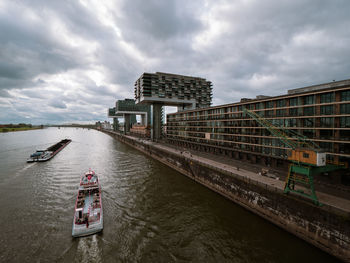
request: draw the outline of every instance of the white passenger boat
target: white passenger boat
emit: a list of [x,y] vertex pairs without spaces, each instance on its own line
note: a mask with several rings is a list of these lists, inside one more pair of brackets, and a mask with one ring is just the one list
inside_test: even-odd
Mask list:
[[103,230],[103,214],[101,198],[101,190],[97,175],[96,176],[95,172],[91,170],[83,176],[81,178],[77,199],[75,204],[75,208],[72,231],[72,236],[77,237],[89,235],[99,232]]

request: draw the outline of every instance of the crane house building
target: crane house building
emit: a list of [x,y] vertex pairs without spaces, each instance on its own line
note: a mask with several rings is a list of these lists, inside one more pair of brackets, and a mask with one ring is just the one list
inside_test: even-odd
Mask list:
[[[167,115],[166,136],[168,141],[173,144],[187,147],[197,150],[226,155],[238,159],[274,166],[287,165],[288,145],[280,138],[270,133],[266,127],[246,114],[245,109],[256,114],[284,133],[293,133],[297,136],[307,137],[321,148],[326,154],[328,161],[336,162],[350,162],[350,79],[291,90],[285,95],[271,97],[267,96],[258,96],[254,99],[241,99],[240,102],[206,108],[179,112]],[[293,135],[287,139],[293,140]]]

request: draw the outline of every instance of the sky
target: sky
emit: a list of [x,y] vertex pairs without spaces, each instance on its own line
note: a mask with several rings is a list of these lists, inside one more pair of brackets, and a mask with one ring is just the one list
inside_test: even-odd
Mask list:
[[211,81],[213,85],[213,106],[236,102],[243,98],[254,98],[258,95],[277,95],[286,94],[288,89],[296,88],[350,78],[350,1],[346,0],[202,0],[73,0],[0,0],[0,123],[30,123],[35,124],[107,121],[107,109],[114,106],[116,100],[134,97],[134,83],[143,72],[164,72],[201,77]]

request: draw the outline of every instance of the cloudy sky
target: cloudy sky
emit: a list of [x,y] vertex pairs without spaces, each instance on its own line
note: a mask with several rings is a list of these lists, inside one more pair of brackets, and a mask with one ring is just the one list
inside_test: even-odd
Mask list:
[[345,0],[190,0],[53,0],[0,0],[0,123],[30,122],[35,124],[46,123],[80,122],[106,120],[107,107],[112,107],[117,99],[133,98],[133,84],[142,73],[160,71],[202,77],[213,82],[213,105],[235,102],[242,97],[254,97],[259,94],[270,95],[285,94],[288,89],[350,78],[350,1]]

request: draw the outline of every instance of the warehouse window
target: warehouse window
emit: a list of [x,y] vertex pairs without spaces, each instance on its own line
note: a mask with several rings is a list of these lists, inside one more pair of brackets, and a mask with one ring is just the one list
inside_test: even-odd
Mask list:
[[276,110],[276,114],[278,117],[282,117],[286,115],[286,110],[284,109],[282,110]]
[[265,111],[265,117],[272,117],[273,115],[273,110],[267,110],[269,111]]
[[340,127],[343,128],[350,128],[350,117],[341,117],[340,120]]
[[297,120],[293,118],[294,119],[289,119],[289,126],[292,127],[296,127],[297,125]]
[[341,94],[341,101],[350,101],[350,90],[346,90],[348,91],[342,91]]
[[292,116],[298,116],[298,108],[291,108],[293,109],[289,109],[289,115]]
[[320,118],[320,127],[333,127],[333,118],[326,118],[322,117],[324,118]]
[[[345,141],[349,141],[350,139],[350,131],[348,130],[341,130],[340,133],[340,139]],[[345,146],[348,150],[349,151],[350,151],[350,147],[348,147],[348,144],[345,144]]]
[[309,130],[305,130],[303,131],[303,135],[307,137],[307,138],[311,138],[311,139],[315,137],[315,130],[311,129]]
[[349,114],[350,112],[350,104],[343,104],[341,105],[340,106],[340,113],[343,114]]
[[277,100],[276,103],[276,107],[285,107],[286,105],[286,100],[282,99],[281,100]]
[[332,151],[332,143],[326,142],[320,142],[320,148],[326,151]]
[[273,106],[273,101],[269,101],[265,102],[265,108],[272,108]]
[[328,115],[333,114],[333,105],[329,105],[325,106],[321,106],[321,115]]
[[297,106],[298,104],[298,98],[291,98],[289,101],[289,105],[292,106]]
[[[343,143],[339,145],[339,153],[341,153],[350,154],[350,147],[346,146],[348,145]],[[347,138],[350,139],[350,138],[349,134]]]
[[326,94],[321,94],[320,98],[320,102],[323,103],[329,103],[334,101],[334,93],[324,93]]
[[304,99],[304,105],[308,105],[316,103],[315,102],[315,96],[313,95],[308,95],[310,96],[305,96]]
[[314,125],[314,120],[311,118],[308,118],[304,119],[304,126],[309,127],[313,127]]
[[333,130],[320,130],[320,138],[326,140],[332,139],[333,135]]
[[304,110],[304,115],[306,116],[310,116],[314,115],[314,107],[305,107]]
[[309,154],[307,153],[303,153],[303,158],[309,158]]

